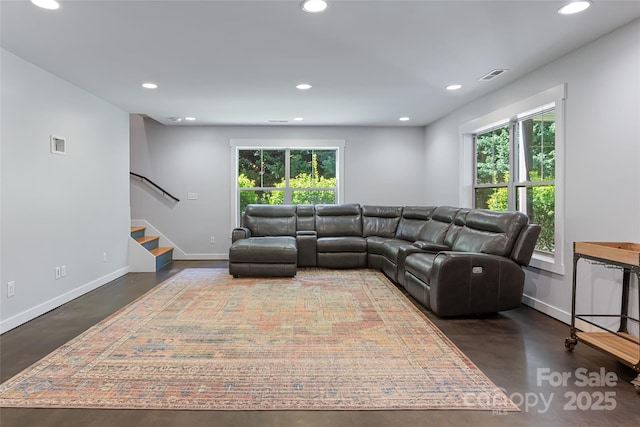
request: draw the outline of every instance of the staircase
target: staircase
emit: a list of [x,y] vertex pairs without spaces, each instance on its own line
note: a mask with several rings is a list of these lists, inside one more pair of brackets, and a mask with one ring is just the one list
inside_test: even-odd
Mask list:
[[173,247],[159,247],[159,236],[145,236],[146,227],[140,226],[133,226],[131,229],[131,236],[135,241],[149,252],[155,259],[155,271],[157,271],[168,264],[172,263],[173,255]]

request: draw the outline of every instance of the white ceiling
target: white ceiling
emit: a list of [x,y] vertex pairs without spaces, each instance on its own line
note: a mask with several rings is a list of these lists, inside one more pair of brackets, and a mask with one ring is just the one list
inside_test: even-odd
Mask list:
[[[165,124],[174,124],[169,117],[195,116],[198,120],[180,125],[208,124],[225,125],[266,125],[271,120],[288,120],[290,126],[319,125],[424,125],[555,60],[560,57],[640,17],[640,1],[596,0],[588,11],[574,16],[560,16],[555,11],[567,1],[469,1],[329,0],[329,8],[322,14],[307,14],[300,9],[298,0],[272,1],[132,1],[60,0],[62,7],[56,11],[41,10],[26,0],[1,0],[1,47],[131,113],[145,114]],[[510,70],[491,82],[478,82],[478,78],[497,67]],[[451,83],[462,83],[463,89],[450,93],[443,88]],[[141,88],[143,81],[154,81],[160,87],[152,91]],[[294,89],[302,81],[314,85],[308,92]],[[398,122],[400,116],[410,116],[410,122]],[[304,122],[292,122],[293,117],[304,117]]]

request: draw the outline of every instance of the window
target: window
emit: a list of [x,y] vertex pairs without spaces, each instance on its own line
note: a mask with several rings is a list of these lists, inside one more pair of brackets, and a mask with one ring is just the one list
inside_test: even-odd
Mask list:
[[290,203],[299,204],[336,204],[336,188],[337,184],[336,173],[336,150],[309,150],[289,150],[290,170],[289,187],[291,191]]
[[336,149],[331,150],[299,149],[240,149],[238,153],[238,185],[240,205],[240,212],[244,211],[247,204],[307,204],[336,203]]
[[540,224],[542,228],[530,266],[564,275],[564,190],[562,169],[564,162],[564,127],[566,88],[563,84],[477,118],[460,127],[462,157],[460,205],[495,210],[516,210],[526,213],[532,223]]
[[238,153],[238,171],[237,182],[239,195],[240,207],[239,211],[243,212],[245,208],[248,204],[283,204],[283,191],[278,184],[285,181],[285,160],[286,150],[281,150],[241,149]]
[[542,230],[536,246],[536,250],[553,253],[555,248],[555,106],[546,106],[540,111],[524,113],[507,123],[475,135],[475,164],[474,207],[495,210],[518,210],[527,214],[532,222],[541,225]]
[[237,221],[248,204],[331,204],[339,202],[341,193],[340,179],[342,167],[342,157],[341,152],[344,146],[344,141],[338,140],[281,141],[259,140],[232,140],[231,145],[235,147],[236,174],[233,178]]

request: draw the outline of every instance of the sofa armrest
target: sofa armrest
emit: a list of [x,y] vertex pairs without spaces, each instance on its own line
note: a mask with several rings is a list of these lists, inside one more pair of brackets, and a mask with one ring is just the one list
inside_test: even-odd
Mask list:
[[493,313],[518,307],[521,302],[524,283],[524,272],[520,266],[510,258],[490,254],[443,251],[436,255],[431,272],[429,298],[431,309],[439,316],[450,316],[489,313]]
[[398,277],[397,279],[400,284],[404,286],[406,285],[404,275],[406,258],[411,254],[424,252],[436,254],[442,251],[447,251],[451,249],[447,246],[442,244],[437,244],[425,241],[415,241],[412,246],[399,248],[397,258],[397,265]]
[[537,224],[529,224],[522,229],[514,245],[511,256],[514,261],[521,265],[526,266],[528,265],[535,249],[536,242],[541,231],[541,226]]
[[443,251],[450,251],[451,249],[450,247],[444,244],[438,244],[425,241],[417,241],[413,243],[415,247],[423,251],[431,253],[437,253]]
[[244,227],[237,227],[232,230],[232,235],[231,237],[232,243],[236,241],[241,239],[245,239],[251,237],[251,233],[249,229]]
[[404,277],[405,265],[406,258],[410,255],[414,253],[419,253],[423,251],[414,245],[407,244],[409,245],[399,247],[398,250],[396,259],[397,281],[400,285],[405,286],[405,281]]
[[296,238],[298,254],[298,260],[297,262],[299,267],[313,267],[317,266],[317,231],[296,231]]

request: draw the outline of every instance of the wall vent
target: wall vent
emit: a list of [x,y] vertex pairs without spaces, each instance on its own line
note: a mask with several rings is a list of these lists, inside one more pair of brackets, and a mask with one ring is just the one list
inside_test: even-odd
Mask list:
[[501,75],[507,71],[507,69],[494,69],[477,80],[482,81],[489,81]]
[[268,120],[269,123],[287,123],[290,121],[288,120]]
[[53,135],[50,135],[50,147],[51,153],[56,154],[66,154],[66,141],[64,137],[57,136]]

